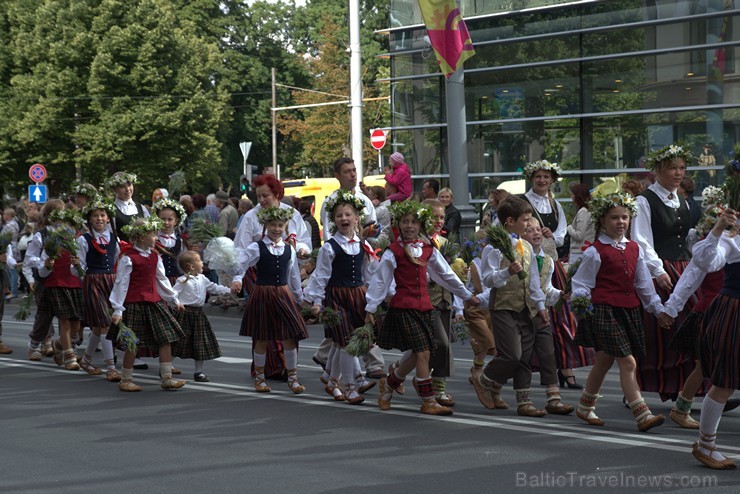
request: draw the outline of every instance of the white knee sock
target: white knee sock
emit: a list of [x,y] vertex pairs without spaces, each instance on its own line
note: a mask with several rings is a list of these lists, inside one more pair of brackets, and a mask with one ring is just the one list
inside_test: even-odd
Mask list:
[[340,349],[340,366],[342,377],[342,382],[346,384],[354,384],[355,380],[354,376],[355,370],[354,362],[356,358],[347,353],[345,349]]
[[[351,375],[352,377],[353,375],[355,379],[362,379],[362,369],[358,357],[352,357],[353,359],[353,371]],[[347,376],[347,379],[349,379],[349,376]]]
[[297,349],[295,348],[291,350],[284,350],[284,356],[287,370],[292,370],[297,368],[297,362],[298,358]]
[[103,357],[105,361],[114,361],[114,352],[113,348],[112,341],[107,339],[106,337],[101,338],[102,346]]
[[334,379],[338,381],[341,376],[342,372],[341,367],[341,352],[338,347],[332,358],[330,376]]
[[202,372],[203,371],[204,363],[202,360],[195,360],[194,369],[194,373],[196,373],[197,374]]
[[93,355],[97,348],[101,340],[101,337],[91,332],[88,338],[88,344],[86,348],[85,354],[91,357],[91,361]]
[[331,374],[331,368],[335,354],[337,350],[337,346],[336,343],[332,343],[332,344],[329,351],[327,356],[327,360],[325,366],[325,372],[327,376]]
[[[718,402],[706,396],[703,401],[701,410],[700,427],[700,438],[699,445],[704,454],[710,454],[710,448],[714,448],[716,443],[715,441],[719,423],[724,409],[724,404]],[[711,456],[716,460],[721,461],[726,458],[717,451],[712,451]]]

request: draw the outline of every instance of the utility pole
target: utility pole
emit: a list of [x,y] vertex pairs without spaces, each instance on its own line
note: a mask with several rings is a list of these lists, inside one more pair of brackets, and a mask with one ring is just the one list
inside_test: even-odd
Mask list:
[[350,95],[351,117],[351,142],[352,158],[355,164],[357,172],[358,184],[363,178],[363,149],[362,142],[363,138],[362,123],[362,91],[361,68],[360,26],[359,9],[359,0],[349,0],[349,24],[350,46]]
[[277,164],[277,143],[276,120],[277,113],[276,106],[276,70],[273,66],[271,70],[272,88],[271,86],[272,98],[272,162],[273,172],[275,173],[278,180],[280,179],[280,170]]

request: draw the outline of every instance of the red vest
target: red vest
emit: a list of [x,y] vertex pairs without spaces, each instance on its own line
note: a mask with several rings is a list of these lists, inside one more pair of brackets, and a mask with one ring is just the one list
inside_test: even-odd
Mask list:
[[624,251],[596,240],[592,245],[600,255],[601,265],[596,277],[596,285],[592,292],[592,303],[609,305],[617,307],[632,308],[639,306],[640,302],[634,288],[635,273],[639,254],[639,248],[636,242],[628,242]]
[[128,289],[124,303],[143,302],[149,302],[153,303],[161,300],[156,285],[156,273],[159,256],[155,250],[152,250],[149,256],[145,258],[136,248],[132,248],[125,254],[131,259],[132,265],[132,270]]
[[49,276],[44,279],[44,287],[50,287],[75,288],[82,288],[81,280],[72,274],[70,268],[70,254],[65,250],[61,250],[60,256],[55,260],[54,267]]
[[427,287],[426,264],[433,252],[433,246],[425,244],[422,248],[422,254],[419,260],[422,265],[416,265],[409,260],[404,249],[403,244],[395,242],[388,246],[395,256],[397,267],[394,273],[394,277],[396,284],[396,295],[391,299],[390,307],[423,311],[429,311],[433,310]]
[[699,302],[693,307],[692,311],[702,313],[706,311],[713,301],[715,297],[719,294],[723,287],[724,279],[724,269],[720,269],[719,271],[711,273],[707,273],[698,291],[700,294]]

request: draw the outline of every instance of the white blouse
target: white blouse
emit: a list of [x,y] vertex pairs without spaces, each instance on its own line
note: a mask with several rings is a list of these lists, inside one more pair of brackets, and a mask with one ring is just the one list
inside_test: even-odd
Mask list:
[[[555,205],[558,224],[557,228],[553,232],[553,237],[557,247],[561,247],[564,243],[565,236],[567,232],[567,220],[563,208],[557,201],[553,201]],[[540,196],[531,189],[525,193],[525,195],[535,209],[542,214],[550,214],[553,212],[549,196]]]
[[202,307],[205,303],[207,293],[221,295],[230,293],[230,288],[212,282],[202,274],[197,275],[184,275],[178,278],[173,286],[174,291],[178,296],[180,303],[187,306]]
[[718,265],[722,267],[727,264],[740,262],[740,235],[731,236],[728,232],[724,232],[719,237],[710,232],[705,239],[694,246],[693,254],[697,265],[700,269],[706,272],[711,272],[713,268]]
[[[304,290],[304,299],[310,303],[320,305],[325,297],[325,290],[328,282],[332,274],[332,265],[336,255],[333,248],[329,242],[323,244],[318,253],[315,269],[311,275],[307,286]],[[333,238],[347,255],[356,255],[360,252],[361,246],[359,237],[355,235],[350,239],[338,233],[333,236]],[[362,277],[365,284],[368,284],[378,264],[375,260],[366,255],[363,261]],[[365,242],[368,248],[371,248],[369,244]]]
[[[651,218],[651,208],[646,198],[640,195],[636,197],[637,211],[636,216],[632,219],[631,232],[632,239],[639,244],[644,253],[646,263],[652,277],[656,278],[664,274],[663,263],[654,248],[654,239],[652,231]],[[670,190],[666,189],[657,182],[647,188],[651,190],[658,196],[665,205],[675,209],[680,207],[677,190]],[[672,194],[672,199],[667,198]]]
[[[375,313],[378,307],[385,299],[388,294],[394,279],[394,273],[397,266],[395,256],[391,250],[387,249],[382,256],[369,285],[366,297],[367,301],[366,312]],[[426,265],[426,270],[429,278],[458,297],[465,301],[469,300],[473,295],[462,283],[441,254],[438,249],[434,248],[431,256]],[[408,246],[412,255],[416,257],[421,256],[423,243],[419,241]]]
[[[116,277],[113,289],[110,295],[109,300],[114,311],[112,316],[120,316],[125,310],[124,304],[130,281],[130,276],[132,272],[132,263],[129,255],[123,255],[118,261]],[[159,256],[156,269],[156,285],[159,295],[166,301],[176,305],[180,303],[177,294],[172,287],[166,275],[161,257]],[[134,246],[133,248],[139,251],[143,257],[149,257],[153,252],[149,249],[144,249]]]
[[[303,294],[301,288],[300,269],[294,249],[281,240],[276,243],[266,237],[259,241],[266,245],[269,251],[274,255],[279,256],[283,254],[285,248],[290,248],[290,259],[288,269],[288,286],[295,299],[296,303],[301,304],[303,300]],[[256,265],[260,258],[259,242],[253,242],[245,248],[239,250],[239,261],[241,268],[241,272],[234,278],[238,280],[244,277],[248,269]]]
[[[634,288],[644,307],[651,313],[656,315],[666,311],[656,291],[645,261],[644,250],[638,245],[639,253],[635,273]],[[596,279],[601,263],[601,258],[595,247],[591,246],[585,251],[580,265],[572,280],[572,296],[586,296],[590,298],[592,291],[595,287]],[[624,237],[617,241],[602,233],[597,240],[601,242],[621,250],[625,249],[630,240]]]
[[[234,246],[243,249],[263,238],[264,226],[258,222],[257,213],[263,208],[258,203],[256,206],[243,215],[234,239]],[[292,217],[288,223],[286,229],[283,239],[287,239],[288,235],[295,234],[296,238],[296,249],[299,251],[304,250],[310,253],[312,249],[310,232],[306,228],[305,223],[299,212],[293,208],[294,212]],[[291,207],[281,202],[279,206],[282,209],[287,209]]]

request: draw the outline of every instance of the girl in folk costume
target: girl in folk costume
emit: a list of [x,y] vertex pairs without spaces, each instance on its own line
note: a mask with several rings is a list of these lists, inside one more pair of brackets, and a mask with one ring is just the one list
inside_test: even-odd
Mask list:
[[325,325],[325,337],[334,341],[329,353],[325,371],[328,375],[326,391],[339,401],[343,396],[348,404],[358,404],[365,400],[361,394],[374,386],[375,382],[365,381],[362,375],[358,358],[349,354],[345,349],[355,328],[364,325],[366,288],[365,283],[370,278],[376,264],[377,257],[369,244],[358,236],[362,223],[362,212],[365,208],[364,202],[350,191],[340,190],[326,203],[326,210],[332,221],[332,236],[319,250],[315,269],[304,292],[305,299],[313,305],[311,311],[314,316],[318,316],[322,305],[337,312],[339,316],[339,323],[333,326]]
[[182,339],[173,344],[172,355],[181,358],[191,358],[195,360],[194,381],[199,382],[210,382],[203,370],[203,361],[221,357],[221,352],[217,339],[203,310],[207,293],[219,295],[230,293],[230,289],[212,282],[203,274],[203,262],[199,254],[195,251],[186,251],[179,255],[178,262],[181,271],[186,274],[177,279],[173,287],[181,304],[186,308],[182,311],[178,311],[175,317],[186,335]]
[[[693,444],[693,456],[707,466],[714,469],[725,469],[736,468],[735,463],[716,450],[716,436],[722,413],[726,403],[736,390],[740,388],[740,367],[737,362],[740,351],[740,237],[737,230],[739,224],[737,211],[728,208],[723,213],[706,239],[698,243],[693,250],[697,266],[705,272],[713,270],[713,265],[724,265],[725,276],[723,289],[710,305],[705,314],[700,337],[700,360],[704,375],[710,378],[712,386],[703,401],[701,412],[699,441]],[[740,174],[740,163],[736,162],[735,174]],[[729,205],[736,208],[740,205],[733,200]],[[733,227],[732,231],[725,231],[729,227]],[[740,175],[736,179],[740,181]]]
[[398,390],[407,375],[415,369],[414,385],[422,400],[421,413],[435,415],[452,415],[452,409],[437,403],[429,368],[430,356],[435,349],[433,311],[427,288],[427,276],[462,299],[476,306],[479,300],[465,288],[436,248],[421,240],[422,228],[425,236],[433,232],[432,210],[414,201],[405,201],[393,204],[390,209],[393,220],[400,233],[400,239],[389,246],[382,257],[367,292],[366,323],[374,323],[374,313],[387,296],[392,282],[396,282],[396,292],[392,298],[382,327],[378,329],[377,344],[384,349],[396,348],[405,352],[398,366],[380,381],[379,407],[388,411],[393,392]]
[[183,207],[179,202],[164,197],[152,205],[152,213],[159,217],[162,222],[162,227],[158,232],[158,236],[156,246],[161,255],[165,269],[165,273],[170,282],[173,286],[181,273],[178,267],[178,255],[186,250],[183,240],[177,231],[179,226],[188,217]]
[[[126,251],[119,259],[114,287],[109,299],[114,312],[111,318],[112,324],[117,325],[121,321],[135,333],[139,346],[158,351],[160,366],[161,388],[167,390],[180,389],[186,382],[172,379],[172,357],[171,344],[184,337],[183,331],[162,299],[175,305],[178,310],[185,310],[165,275],[163,263],[155,248],[157,232],[162,226],[161,221],[155,217],[149,217],[145,219],[138,218],[126,226],[124,233],[133,241],[133,247]],[[133,383],[133,367],[136,354],[135,349],[127,348],[124,355],[119,390],[127,392],[141,391],[141,387]],[[120,328],[114,327],[108,334],[109,339],[116,341]]]
[[117,238],[111,227],[111,221],[115,214],[115,206],[96,198],[91,201],[86,203],[82,211],[87,220],[89,231],[77,239],[78,246],[77,256],[85,273],[83,280],[83,296],[86,320],[92,331],[88,339],[88,344],[80,364],[81,368],[90,375],[101,375],[101,370],[91,364],[92,357],[98,346],[102,342],[103,359],[106,365],[106,379],[110,382],[119,382],[121,378],[115,367],[113,344],[106,336],[111,323],[110,315],[111,307],[108,300],[115,281],[115,268],[120,249]]
[[[84,313],[81,279],[76,274],[80,264],[76,247],[72,248],[69,243],[73,244],[77,229],[81,227],[82,221],[77,212],[73,210],[57,209],[50,213],[48,219],[57,228],[46,237],[40,259],[41,263],[38,269],[39,276],[45,278],[43,292],[37,309],[40,313],[56,317],[59,321],[59,338],[52,342],[55,363],[69,370],[80,370],[72,343],[72,336],[78,334]],[[68,239],[62,243],[62,235]],[[53,238],[58,238],[57,242],[52,242]],[[55,249],[51,244],[56,244]]]
[[[37,226],[38,230],[34,233],[28,246],[24,260],[24,270],[31,270],[29,285],[32,289],[37,307],[39,306],[44,289],[45,279],[38,273],[45,263],[41,259],[44,243],[49,234],[57,228],[50,220],[50,215],[55,211],[65,209],[64,202],[59,199],[50,199],[41,210]],[[54,333],[53,322],[53,316],[37,310],[35,315],[32,329],[29,335],[29,345],[28,358],[32,361],[41,361],[43,356],[52,356],[54,353],[51,342]]]
[[289,389],[296,394],[302,393],[305,389],[297,379],[297,341],[307,338],[308,334],[305,323],[298,307],[303,298],[301,289],[300,270],[294,249],[283,240],[286,226],[294,215],[293,208],[266,207],[260,209],[257,217],[266,232],[266,237],[259,241],[252,243],[240,252],[240,262],[242,270],[232,283],[232,292],[238,292],[242,287],[241,280],[249,268],[256,267],[256,282],[249,295],[239,335],[252,337],[253,343],[255,386],[256,392],[270,392],[271,388],[265,382],[266,353],[269,341],[278,340],[283,344]]
[[[637,214],[632,227],[632,238],[643,250],[646,262],[657,291],[662,301],[666,301],[690,261],[691,253],[687,240],[691,223],[689,208],[678,188],[686,172],[686,166],[692,157],[688,148],[672,144],[650,154],[646,166],[655,174],[657,181],[637,196]],[[639,360],[638,377],[641,389],[646,392],[658,392],[663,400],[676,399],[686,380],[697,382],[701,381],[700,370],[689,356],[675,352],[669,348],[669,343],[682,323],[697,301],[696,297],[692,297],[686,303],[683,311],[678,314],[675,324],[668,328],[660,328],[655,317],[644,312],[646,347],[646,355]]]
[[[274,175],[266,174],[254,178],[253,185],[259,203],[245,214],[240,222],[234,240],[235,247],[245,249],[253,243],[259,242],[264,236],[265,231],[264,227],[259,221],[257,214],[264,208],[273,207],[293,211],[283,234],[283,240],[292,245],[295,249],[299,258],[308,257],[312,251],[310,234],[299,212],[280,201],[284,196],[284,186]],[[277,342],[269,342],[265,367],[265,374],[269,378],[285,379],[285,363],[281,344]],[[250,295],[255,282],[256,269],[249,269],[242,281],[246,298]]]
[[[589,207],[596,222],[596,241],[585,251],[579,268],[572,279],[573,295],[570,302],[576,312],[578,307],[583,308],[576,338],[576,343],[596,349],[596,361],[587,379],[576,413],[579,418],[591,425],[601,426],[605,424],[595,413],[595,404],[606,374],[616,360],[619,367],[621,386],[640,431],[644,432],[663,423],[666,417],[653,415],[641,395],[636,378],[636,358],[645,353],[645,338],[641,316],[640,302],[650,313],[657,314],[665,311],[653,286],[644,258],[644,253],[638,244],[627,239],[631,217],[636,211],[635,199],[625,194],[615,194],[610,196],[593,198]],[[593,305],[592,315],[584,313]]]
[[[566,258],[569,252],[565,242],[568,224],[562,206],[552,198],[551,190],[552,184],[556,182],[561,172],[560,165],[544,160],[526,164],[523,170],[523,177],[531,181],[532,187],[522,197],[532,205],[534,217],[540,224],[544,238],[542,248],[555,262],[552,283],[557,290],[564,290],[567,285],[567,276],[561,258]],[[567,304],[562,304],[559,310],[549,309],[552,324],[555,353],[561,379],[561,387],[565,385],[572,389],[583,389],[576,381],[572,369],[593,364],[593,354],[587,350],[574,344],[573,339],[575,335],[577,323]]]
[[114,225],[114,229],[118,238],[128,241],[129,239],[123,231],[123,227],[129,224],[135,217],[144,218],[148,217],[149,213],[141,204],[134,201],[133,198],[134,186],[138,180],[135,174],[123,172],[115,172],[108,180],[106,184],[115,194],[114,204],[116,208]]

